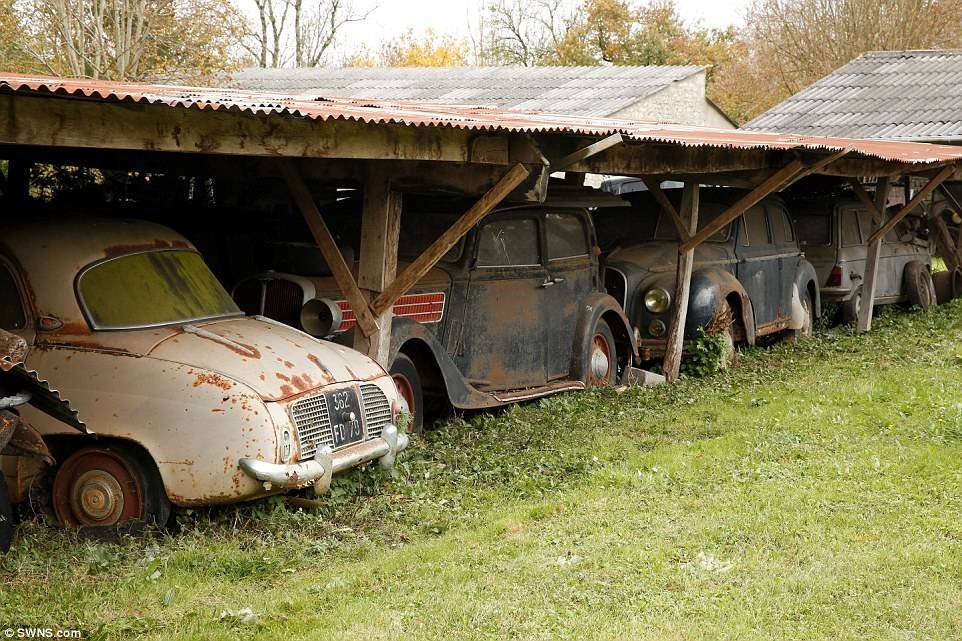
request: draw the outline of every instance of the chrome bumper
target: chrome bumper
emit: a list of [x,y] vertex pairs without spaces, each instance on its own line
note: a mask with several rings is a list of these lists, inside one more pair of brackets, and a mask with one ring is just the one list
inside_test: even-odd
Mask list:
[[312,485],[318,494],[326,493],[329,489],[333,475],[367,462],[376,460],[384,467],[389,468],[394,465],[397,454],[407,448],[409,441],[408,435],[399,432],[396,426],[390,424],[384,428],[380,437],[356,444],[335,453],[328,447],[319,449],[313,459],[292,464],[277,464],[251,458],[241,458],[237,464],[247,475],[263,483],[266,490],[270,491],[275,488],[292,489]]

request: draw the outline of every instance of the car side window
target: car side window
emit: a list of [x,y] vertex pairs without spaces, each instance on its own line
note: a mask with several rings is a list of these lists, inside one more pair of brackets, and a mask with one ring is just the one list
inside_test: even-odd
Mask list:
[[493,221],[480,228],[476,264],[480,267],[540,265],[540,258],[537,222],[531,218],[517,218]]
[[768,229],[765,211],[762,207],[756,207],[743,214],[742,237],[742,245],[749,246],[764,246],[770,244]]
[[857,246],[862,244],[859,228],[859,222],[855,211],[848,209],[841,212],[841,238],[842,246],[846,247]]
[[779,245],[793,245],[795,240],[792,227],[786,211],[779,207],[769,209],[769,219],[772,225],[772,229],[775,243]]
[[19,291],[13,276],[7,268],[0,264],[0,328],[7,330],[22,330],[26,324],[26,319]]
[[861,232],[861,236],[867,240],[875,230],[876,226],[869,211],[863,209],[859,210],[857,216]]
[[553,213],[546,213],[545,220],[546,225],[545,229],[548,260],[553,260],[588,255],[587,238],[584,223],[581,217],[570,213]]

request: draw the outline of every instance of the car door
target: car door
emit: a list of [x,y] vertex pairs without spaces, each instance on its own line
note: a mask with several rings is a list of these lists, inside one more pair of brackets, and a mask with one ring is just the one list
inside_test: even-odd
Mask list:
[[597,287],[598,270],[593,253],[594,240],[590,236],[590,231],[585,210],[548,210],[544,215],[543,224],[548,277],[545,288],[546,305],[544,326],[546,347],[547,379],[552,380],[569,376],[573,352],[575,327],[584,297]]
[[739,228],[739,235],[736,241],[736,255],[738,260],[736,274],[738,279],[750,297],[755,315],[756,327],[760,328],[776,320],[776,315],[779,289],[779,265],[772,245],[765,207],[759,204],[749,209],[741,218]]
[[776,313],[779,318],[786,318],[791,315],[791,300],[794,292],[795,280],[801,260],[801,255],[792,225],[786,210],[780,203],[774,203],[766,206],[779,268],[778,296],[776,303]]
[[547,274],[541,259],[541,233],[538,212],[523,211],[495,215],[482,222],[476,235],[474,253],[470,270],[462,338],[463,349],[456,355],[456,362],[466,379],[474,385],[484,389],[502,390],[543,385],[546,381],[544,328],[543,323]]

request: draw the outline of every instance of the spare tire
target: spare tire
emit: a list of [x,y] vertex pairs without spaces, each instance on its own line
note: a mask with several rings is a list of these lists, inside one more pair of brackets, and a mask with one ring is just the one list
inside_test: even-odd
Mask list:
[[13,538],[14,528],[12,508],[6,483],[3,474],[0,472],[0,554],[7,552],[11,544]]
[[912,261],[905,266],[903,277],[903,287],[910,303],[925,310],[934,303],[935,294],[931,275],[928,270],[926,265],[919,261]]
[[938,304],[943,304],[957,298],[962,292],[962,269],[957,268],[950,271],[944,271],[935,273],[932,277],[936,293],[936,299]]

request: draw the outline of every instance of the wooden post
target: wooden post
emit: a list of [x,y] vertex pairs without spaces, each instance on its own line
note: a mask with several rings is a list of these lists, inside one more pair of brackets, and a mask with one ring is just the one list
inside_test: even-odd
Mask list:
[[[883,235],[873,234],[874,241],[869,244],[862,287],[861,304],[858,315],[857,324],[857,331],[861,333],[869,331],[871,327],[877,283],[878,262],[880,255]],[[883,217],[877,224],[876,232],[885,227],[885,209],[889,188],[889,177],[882,177],[877,180],[874,207],[875,211]]]
[[[679,377],[689,299],[691,281],[694,259],[695,245],[678,254],[676,283],[674,295],[674,305],[668,331],[663,366],[664,375],[668,381],[675,381]],[[698,231],[699,183],[686,181],[682,198],[681,217],[686,222],[689,236],[693,236]]]
[[[401,210],[401,193],[392,190],[387,175],[369,175],[364,181],[358,280],[358,284],[365,298],[370,301],[383,291],[396,276]],[[368,355],[386,369],[390,368],[389,357],[392,327],[393,308],[379,313],[377,320],[378,330],[367,337],[361,332],[354,332],[354,348]]]

